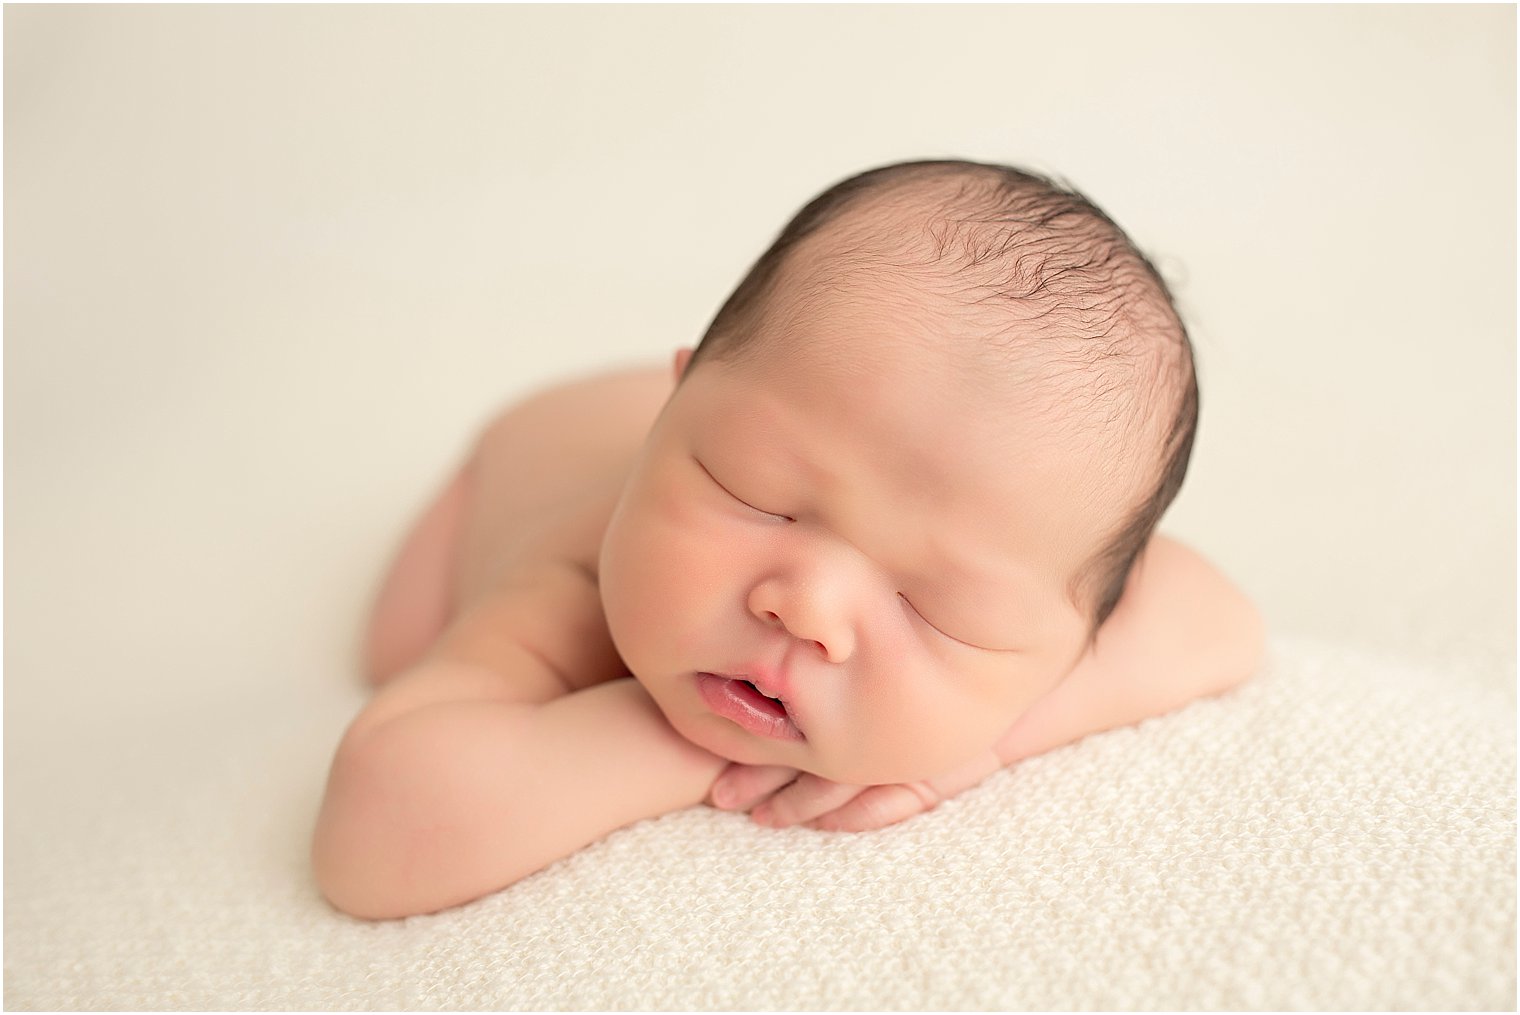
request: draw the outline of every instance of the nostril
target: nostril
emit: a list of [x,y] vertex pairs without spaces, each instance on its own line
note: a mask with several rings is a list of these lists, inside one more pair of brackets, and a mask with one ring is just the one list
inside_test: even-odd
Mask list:
[[826,647],[823,643],[813,639],[811,643],[818,651],[822,656],[827,657],[828,655],[828,651]]

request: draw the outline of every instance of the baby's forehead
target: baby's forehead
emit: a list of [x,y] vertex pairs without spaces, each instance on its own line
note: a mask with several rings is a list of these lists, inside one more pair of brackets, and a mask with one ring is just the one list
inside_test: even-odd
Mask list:
[[[791,450],[806,458],[824,452],[831,472],[847,485],[849,476],[891,476],[891,494],[871,503],[882,520],[904,513],[937,530],[970,534],[988,525],[1016,540],[1019,533],[1043,535],[1068,579],[1114,533],[1153,476],[1155,458],[1134,447],[1116,446],[1105,412],[1089,398],[1071,397],[1070,388],[1034,365],[981,373],[947,361],[920,342],[893,342],[890,354],[858,333],[849,338],[830,337],[783,352],[778,342],[767,355],[793,359],[789,378],[806,378],[806,400],[827,410],[806,415],[806,427],[787,432]],[[880,489],[864,481],[859,490]]]
[[841,300],[826,310],[799,313],[781,333],[758,342],[753,361],[775,383],[824,404],[825,411],[808,415],[812,425],[859,435],[863,439],[852,445],[860,456],[904,462],[927,482],[941,482],[963,491],[994,483],[1010,469],[1033,460],[1065,486],[1070,476],[1095,477],[1115,472],[1121,464],[1111,459],[1111,436],[1104,427],[1105,418],[1056,365],[1029,351],[1027,344],[992,354],[978,354],[975,335],[959,334],[931,299],[917,306],[899,293],[887,301]]
[[[946,404],[963,414],[973,405],[996,421],[1014,407],[1026,422],[1039,421],[1046,445],[1077,455],[1108,457],[1087,485],[1094,489],[1114,485],[1098,481],[1106,471],[1127,489],[1141,472],[1153,471],[1165,439],[1163,402],[1183,344],[1163,292],[1150,284],[1142,257],[1104,232],[1115,228],[1098,214],[1067,214],[1061,222],[1015,207],[1002,208],[981,176],[931,176],[895,182],[862,195],[796,245],[781,264],[762,316],[759,345],[765,355],[796,355],[802,342],[843,362],[849,371],[870,376],[884,350],[913,353],[919,362],[891,395],[901,403]],[[1009,440],[1025,440],[1026,428],[1011,428]]]

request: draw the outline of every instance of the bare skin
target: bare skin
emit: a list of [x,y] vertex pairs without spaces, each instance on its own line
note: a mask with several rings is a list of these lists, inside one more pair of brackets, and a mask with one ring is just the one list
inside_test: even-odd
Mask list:
[[[875,528],[875,514],[847,513],[817,489],[788,489],[784,495],[809,508],[781,522],[733,499],[684,448],[718,459],[706,404],[755,387],[704,363],[674,401],[671,370],[637,370],[558,386],[509,410],[492,423],[406,540],[377,600],[366,640],[366,671],[377,692],[346,733],[334,760],[312,850],[318,883],[335,907],[362,918],[388,918],[443,909],[500,889],[631,822],[703,803],[749,812],[760,823],[851,830],[873,829],[923,811],[1019,759],[1222,692],[1250,676],[1260,655],[1263,629],[1251,604],[1206,562],[1171,539],[1153,539],[1114,613],[1089,647],[1060,605],[1000,629],[998,616],[928,597],[936,622],[991,637],[1018,637],[1019,651],[956,644],[905,607],[876,620],[878,586],[895,595],[900,534]],[[777,679],[808,683],[783,695],[806,736],[757,735],[705,710],[687,671],[719,669],[705,656],[666,663],[666,655],[705,651],[679,629],[684,610],[652,623],[666,600],[646,595],[638,548],[656,545],[643,515],[674,499],[713,521],[747,606],[723,614],[721,643],[777,662]],[[942,707],[949,728],[944,744],[913,752],[853,738],[860,723],[889,731],[897,716],[868,714],[864,699],[807,699],[828,673],[851,674],[832,695],[869,680],[872,644],[885,645],[904,666],[896,696],[915,710]],[[834,603],[868,604],[867,620],[819,612]],[[782,424],[814,402],[775,403]],[[693,582],[683,564],[669,584],[673,596]],[[762,559],[765,582],[744,577],[750,559]],[[949,698],[938,687],[970,674]],[[805,598],[831,581],[831,598]],[[1025,551],[999,545],[984,556]]]

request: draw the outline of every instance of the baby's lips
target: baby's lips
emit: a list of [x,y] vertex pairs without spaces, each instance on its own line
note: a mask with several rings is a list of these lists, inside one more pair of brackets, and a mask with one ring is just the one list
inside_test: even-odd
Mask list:
[[748,680],[710,672],[700,672],[696,676],[697,689],[704,702],[712,712],[755,736],[778,740],[801,740],[805,737],[785,704],[762,693]]
[[761,665],[748,665],[726,674],[720,674],[731,678],[745,681],[751,684],[767,697],[778,701],[785,705],[789,696],[790,682],[784,672]]

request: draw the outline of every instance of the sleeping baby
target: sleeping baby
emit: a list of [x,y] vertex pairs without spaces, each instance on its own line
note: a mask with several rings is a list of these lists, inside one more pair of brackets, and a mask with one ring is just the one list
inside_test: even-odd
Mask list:
[[673,369],[616,373],[547,390],[497,417],[407,539],[378,595],[367,640],[367,668],[376,691],[339,743],[316,828],[312,857],[319,887],[339,910],[373,919],[436,911],[502,888],[632,822],[700,804],[742,812],[766,826],[865,832],[918,814],[1022,758],[1225,691],[1252,674],[1263,632],[1254,607],[1201,557],[1154,531],[1185,476],[1199,400],[1190,344],[1163,280],[1125,234],[1088,200],[1041,177],[1005,166],[937,160],[884,166],[838,183],[800,210],[724,304],[696,349],[677,352]]

